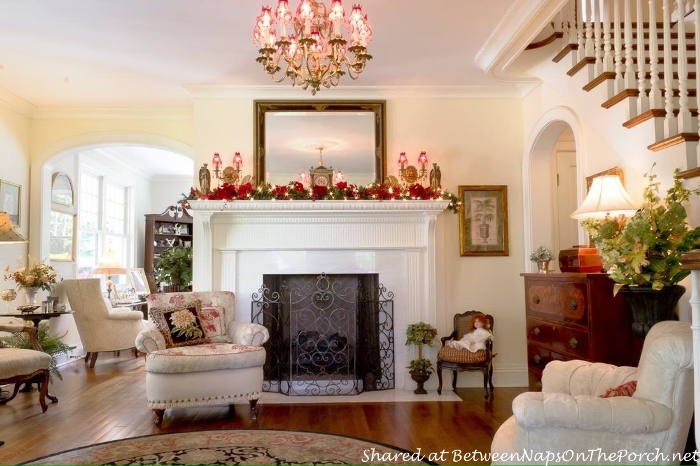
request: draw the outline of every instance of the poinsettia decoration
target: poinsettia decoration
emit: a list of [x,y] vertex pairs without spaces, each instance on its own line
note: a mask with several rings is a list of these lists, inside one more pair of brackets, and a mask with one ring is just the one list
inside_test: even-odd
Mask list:
[[315,186],[309,189],[299,182],[291,182],[286,185],[273,185],[266,183],[254,188],[251,183],[236,185],[225,183],[207,194],[203,194],[199,189],[191,188],[189,195],[183,197],[180,202],[185,205],[190,200],[224,200],[228,201],[239,200],[408,200],[434,200],[441,199],[450,201],[447,209],[451,210],[456,213],[461,203],[457,197],[446,190],[427,188],[418,183],[403,187],[397,187],[382,183],[359,186],[345,182],[339,182],[332,186]]

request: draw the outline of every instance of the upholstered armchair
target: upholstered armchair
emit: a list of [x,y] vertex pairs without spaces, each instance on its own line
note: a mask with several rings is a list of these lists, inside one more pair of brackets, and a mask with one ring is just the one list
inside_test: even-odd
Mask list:
[[[690,323],[664,321],[653,326],[646,336],[638,368],[623,367],[577,360],[569,361],[552,361],[544,367],[542,392],[529,392],[518,395],[513,402],[513,414],[498,430],[493,440],[491,451],[503,456],[493,463],[525,463],[530,464],[553,463],[552,455],[560,455],[565,461],[560,462],[577,464],[590,463],[679,464],[682,457],[671,455],[683,453],[693,413],[693,353]],[[540,457],[530,461],[507,454],[540,453]],[[604,456],[628,451],[625,457]],[[652,456],[639,457],[634,455],[648,453]],[[636,391],[630,388],[636,380]],[[617,396],[603,397],[611,392]]]
[[[136,345],[139,350],[146,353],[146,393],[148,405],[154,412],[154,422],[160,426],[166,409],[184,407],[224,405],[231,406],[242,401],[249,401],[252,419],[257,417],[257,401],[262,391],[263,371],[266,355],[263,345],[269,337],[268,329],[262,325],[235,321],[235,295],[228,291],[213,291],[209,292],[184,292],[152,294],[147,297],[149,312],[149,326],[136,337]],[[179,331],[173,326],[184,316],[190,319],[189,333]]]
[[38,331],[36,327],[11,324],[0,324],[0,332],[21,333],[25,334],[33,349],[23,349],[11,347],[0,347],[0,385],[14,384],[13,392],[10,396],[7,392],[0,393],[0,404],[5,404],[15,398],[22,383],[29,382],[37,382],[39,390],[39,401],[44,413],[48,408],[46,401],[47,396],[54,403],[58,402],[58,398],[48,394],[48,388],[50,375],[49,368],[51,361],[51,356],[43,351],[38,340]]
[[117,351],[134,348],[134,355],[138,355],[134,343],[138,333],[146,327],[142,312],[121,308],[110,308],[102,295],[99,278],[89,278],[87,279],[69,279],[63,280],[62,284],[71,307],[77,328],[83,347],[86,352],[85,363],[90,362],[89,367],[93,368],[99,352],[112,351]]

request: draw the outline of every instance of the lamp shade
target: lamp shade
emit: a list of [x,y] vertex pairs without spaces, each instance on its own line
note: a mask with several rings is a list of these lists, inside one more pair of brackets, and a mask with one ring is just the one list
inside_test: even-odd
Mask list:
[[100,274],[109,276],[122,274],[126,274],[126,269],[121,265],[116,257],[110,249],[100,260],[97,265],[93,267],[91,273],[94,274]]
[[636,212],[637,208],[627,192],[622,185],[620,178],[616,175],[605,175],[594,178],[590,189],[585,199],[576,211],[571,214],[571,218],[577,219],[600,218],[604,218],[607,216],[617,216],[622,214],[630,216]]
[[10,217],[8,213],[4,212],[0,212],[0,242],[9,243],[23,243],[27,241],[19,234],[15,231]]

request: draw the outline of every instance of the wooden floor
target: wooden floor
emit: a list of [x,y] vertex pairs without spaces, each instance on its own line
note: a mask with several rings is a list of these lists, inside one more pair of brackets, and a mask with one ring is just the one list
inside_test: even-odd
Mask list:
[[[458,389],[462,402],[359,403],[260,405],[259,420],[251,421],[248,404],[236,405],[234,414],[226,407],[167,410],[161,429],[152,423],[152,413],[146,406],[144,360],[122,351],[121,357],[101,354],[93,370],[78,361],[62,367],[63,380],[55,380],[49,391],[60,399],[57,404],[50,404],[47,412],[42,414],[36,391],[18,394],[17,398],[6,405],[0,405],[0,439],[6,442],[0,449],[0,464],[13,464],[60,451],[112,440],[159,433],[218,429],[255,428],[312,431],[350,436],[393,445],[414,452],[420,447],[422,454],[452,450],[489,452],[492,437],[501,423],[510,416],[512,399],[527,388],[496,388],[493,397],[485,402],[482,389]],[[444,464],[453,463],[451,454],[446,454]]]

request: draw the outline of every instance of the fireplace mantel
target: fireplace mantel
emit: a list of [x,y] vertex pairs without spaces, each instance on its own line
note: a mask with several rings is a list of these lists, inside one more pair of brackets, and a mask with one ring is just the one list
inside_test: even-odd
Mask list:
[[[407,325],[419,321],[436,324],[436,282],[444,278],[437,273],[435,262],[435,226],[437,217],[449,206],[449,200],[323,201],[294,200],[290,201],[269,200],[209,201],[190,201],[194,231],[194,290],[232,290],[236,295],[237,319],[250,322],[251,298],[262,283],[262,274],[341,273],[377,273],[381,283],[395,294],[395,309],[394,324],[397,341],[401,341]],[[409,356],[404,346],[396,345],[397,388],[403,388]]]

